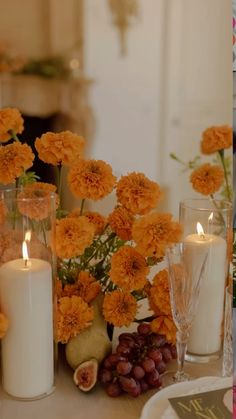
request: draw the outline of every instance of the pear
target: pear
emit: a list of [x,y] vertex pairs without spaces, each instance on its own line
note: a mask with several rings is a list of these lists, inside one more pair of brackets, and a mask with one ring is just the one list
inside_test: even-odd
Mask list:
[[66,346],[66,357],[67,361],[71,368],[75,369],[82,363],[91,359],[96,359],[100,363],[111,351],[111,343],[108,337],[107,332],[107,325],[102,315],[102,296],[98,296],[94,301],[92,305],[94,310],[94,318],[93,323],[90,327],[86,329],[77,336],[70,339]]

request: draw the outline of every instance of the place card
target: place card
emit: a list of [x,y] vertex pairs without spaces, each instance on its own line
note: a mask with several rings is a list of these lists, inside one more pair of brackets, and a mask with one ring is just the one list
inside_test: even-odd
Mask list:
[[184,396],[173,398],[168,399],[172,407],[180,419],[232,419],[232,387],[206,392]]

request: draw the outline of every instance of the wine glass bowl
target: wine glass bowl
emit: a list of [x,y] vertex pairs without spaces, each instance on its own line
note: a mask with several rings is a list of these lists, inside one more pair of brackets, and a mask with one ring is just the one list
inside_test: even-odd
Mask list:
[[208,254],[207,248],[204,248],[199,251],[196,259],[196,250],[191,243],[184,242],[168,248],[166,253],[169,273],[169,281],[171,308],[173,319],[177,329],[176,339],[178,370],[174,377],[174,381],[177,382],[185,381],[190,378],[184,371],[184,362],[190,330],[196,313],[198,303],[201,280]]

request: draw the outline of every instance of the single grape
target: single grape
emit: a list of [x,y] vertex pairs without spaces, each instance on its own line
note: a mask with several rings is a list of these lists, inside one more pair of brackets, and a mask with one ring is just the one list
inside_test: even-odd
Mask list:
[[109,396],[112,397],[118,397],[121,393],[122,391],[120,386],[116,381],[115,383],[111,383],[106,387],[106,391]]
[[170,348],[171,354],[173,359],[177,359],[177,351],[176,346],[172,345]]
[[153,372],[151,371],[155,370],[155,362],[150,358],[145,358],[142,362],[142,364],[141,364],[145,372],[148,373]]
[[133,378],[121,376],[119,378],[119,382],[121,387],[124,391],[129,393],[131,390],[136,388],[136,382]]
[[125,357],[117,353],[113,353],[108,356],[109,362],[113,367],[116,367],[117,363],[121,361],[125,361],[126,359]]
[[100,369],[99,376],[99,380],[103,385],[107,384],[111,382],[113,378],[113,375],[111,371],[106,369],[102,369],[101,371]]
[[150,334],[151,330],[150,325],[149,323],[143,323],[139,324],[139,325],[137,329],[138,333],[143,336],[148,336],[146,335]]
[[161,351],[164,362],[168,363],[169,362],[172,360],[172,357],[170,349],[166,347],[162,347],[164,348],[160,348],[160,352]]
[[126,333],[124,333],[119,336],[119,342],[122,346],[123,344],[131,348],[133,348],[135,345],[135,341],[133,337],[131,336],[127,336],[130,334]]
[[133,337],[133,334],[131,333],[125,332],[127,333],[122,333],[120,334],[118,340],[119,338],[119,341],[126,339],[131,339],[132,341]]
[[126,356],[130,355],[131,351],[131,349],[128,345],[127,347],[127,344],[121,343],[119,344],[118,345],[116,349],[117,353],[121,354],[125,356]]
[[121,339],[119,343],[122,345],[124,345],[130,348],[131,349],[133,349],[136,345],[136,343],[134,339],[133,339],[123,338],[125,339]]
[[128,392],[129,395],[133,397],[138,397],[141,393],[141,386],[139,382],[136,382],[136,387],[133,388],[129,391]]
[[135,339],[136,344],[137,344],[141,347],[145,346],[146,342],[146,340],[144,336],[139,335],[139,337],[138,335]]
[[162,360],[162,353],[156,348],[150,348],[149,350],[148,348],[147,356],[152,359],[155,363],[155,364]]
[[143,393],[147,391],[148,391],[148,390],[150,387],[148,383],[147,383],[145,379],[141,379],[140,382],[141,389]]
[[153,387],[157,388],[161,386],[161,380],[159,374],[157,370],[152,371],[151,373],[147,374],[147,376],[146,378],[149,385]]
[[133,377],[137,380],[138,380],[142,379],[145,375],[145,371],[144,370],[141,366],[137,365],[135,365],[132,370],[132,373],[131,373]]
[[160,361],[156,364],[156,370],[157,370],[159,374],[163,374],[166,370],[166,363],[162,360]]
[[118,363],[116,367],[116,371],[117,369],[118,374],[123,375],[128,375],[130,372],[132,368],[132,364],[130,362],[126,361],[122,361],[118,362]]
[[149,336],[148,335],[148,340],[149,344],[158,348],[162,347],[166,342],[166,340],[164,336],[156,334],[155,335],[154,333]]
[[109,357],[105,358],[105,360],[103,361],[103,365],[105,369],[110,370],[112,369],[112,364],[110,362]]

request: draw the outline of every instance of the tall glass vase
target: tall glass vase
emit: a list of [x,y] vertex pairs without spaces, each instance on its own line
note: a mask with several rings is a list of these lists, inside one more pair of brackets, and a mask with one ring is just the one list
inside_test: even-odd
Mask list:
[[33,400],[46,396],[53,391],[55,384],[55,376],[54,372],[56,355],[56,346],[54,342],[54,276],[56,265],[56,260],[53,248],[55,227],[55,195],[44,191],[35,189],[29,190],[12,189],[0,192],[0,310],[7,318],[9,322],[9,328],[2,340],[1,362],[2,366],[2,381],[3,389],[13,398],[25,400]]
[[[229,267],[229,261],[231,249],[230,238],[232,230],[231,224],[232,220],[232,204],[226,201],[202,199],[190,199],[180,203],[180,220],[183,230],[183,241],[192,242],[196,245],[196,258],[198,249],[204,245],[208,250],[208,258],[201,285],[198,308],[190,334],[186,359],[195,362],[208,362],[214,359],[218,359],[222,353],[224,309],[224,299],[226,283]],[[196,227],[199,222],[203,229],[200,235],[196,233]]]

